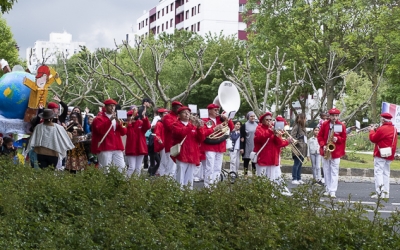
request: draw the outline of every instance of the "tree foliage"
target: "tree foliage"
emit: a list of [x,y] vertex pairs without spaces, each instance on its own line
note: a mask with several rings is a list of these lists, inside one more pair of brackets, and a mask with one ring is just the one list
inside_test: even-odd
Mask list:
[[[21,64],[21,62],[18,57],[18,51],[16,47],[16,41],[15,41],[12,33],[10,28],[7,24],[6,20],[0,15],[0,32],[1,36],[0,43],[0,59],[3,58],[8,61],[9,64],[11,68],[15,65],[20,64]],[[0,70],[0,77],[3,73],[2,70],[1,72]]]
[[3,14],[7,12],[12,9],[13,5],[16,3],[17,3],[18,0],[0,0],[0,5],[1,13]]

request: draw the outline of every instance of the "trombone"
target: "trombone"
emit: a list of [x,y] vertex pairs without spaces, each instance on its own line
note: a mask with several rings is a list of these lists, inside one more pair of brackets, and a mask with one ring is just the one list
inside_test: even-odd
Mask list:
[[283,135],[287,137],[282,139],[289,141],[289,147],[291,148],[291,152],[297,157],[299,161],[303,164],[308,161],[307,160],[307,159],[296,146],[296,145],[298,142],[299,141],[295,139],[287,132],[288,126],[284,126],[286,127],[282,130],[278,130],[278,134],[279,132],[283,137]]

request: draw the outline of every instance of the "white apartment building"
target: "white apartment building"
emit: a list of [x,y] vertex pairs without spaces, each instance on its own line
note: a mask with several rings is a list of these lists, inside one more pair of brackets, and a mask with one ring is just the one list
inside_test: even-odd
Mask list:
[[161,0],[158,5],[147,12],[137,19],[137,30],[136,35],[141,36],[146,36],[151,33],[157,35],[163,32],[171,34],[176,30],[186,30],[195,32],[203,36],[211,32],[211,34],[218,34],[222,32],[223,35],[234,35],[241,40],[247,40],[247,35],[245,31],[247,26],[243,21],[241,15],[247,0]]
[[26,53],[26,58],[28,65],[29,70],[33,73],[37,71],[36,70],[43,62],[46,64],[54,64],[57,62],[57,58],[63,53],[68,59],[80,51],[80,46],[85,46],[85,42],[72,42],[72,35],[64,31],[63,33],[50,33],[50,37],[49,41],[36,41],[33,47],[27,48]]

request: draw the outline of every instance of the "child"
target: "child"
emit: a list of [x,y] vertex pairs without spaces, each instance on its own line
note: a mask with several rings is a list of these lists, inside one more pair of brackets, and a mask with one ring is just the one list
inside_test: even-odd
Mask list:
[[327,119],[328,121],[328,114],[323,112],[321,112],[320,115],[320,119],[317,127],[320,128],[323,122],[324,123]]
[[235,124],[234,130],[232,131],[230,135],[230,139],[232,140],[232,145],[233,145],[231,149],[229,149],[230,153],[230,171],[235,171],[233,172],[238,173],[240,161],[240,131],[241,125],[242,125],[240,121],[236,121]]
[[320,185],[323,186],[321,175],[321,157],[319,153],[319,148],[320,148],[318,143],[317,136],[319,132],[320,128],[316,126],[313,130],[313,135],[308,141],[308,156],[311,160],[313,177],[316,185]]
[[13,139],[9,137],[5,137],[0,139],[0,146],[1,144],[0,154],[1,156],[6,155],[12,158],[16,155],[16,150],[13,145],[14,141]]

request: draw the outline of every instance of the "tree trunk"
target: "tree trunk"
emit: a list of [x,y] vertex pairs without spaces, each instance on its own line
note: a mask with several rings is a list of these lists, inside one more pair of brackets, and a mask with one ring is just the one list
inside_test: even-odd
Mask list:
[[334,92],[334,82],[336,82],[332,79],[331,79],[327,82],[326,89],[327,110],[329,110],[333,108],[333,103],[335,95]]

